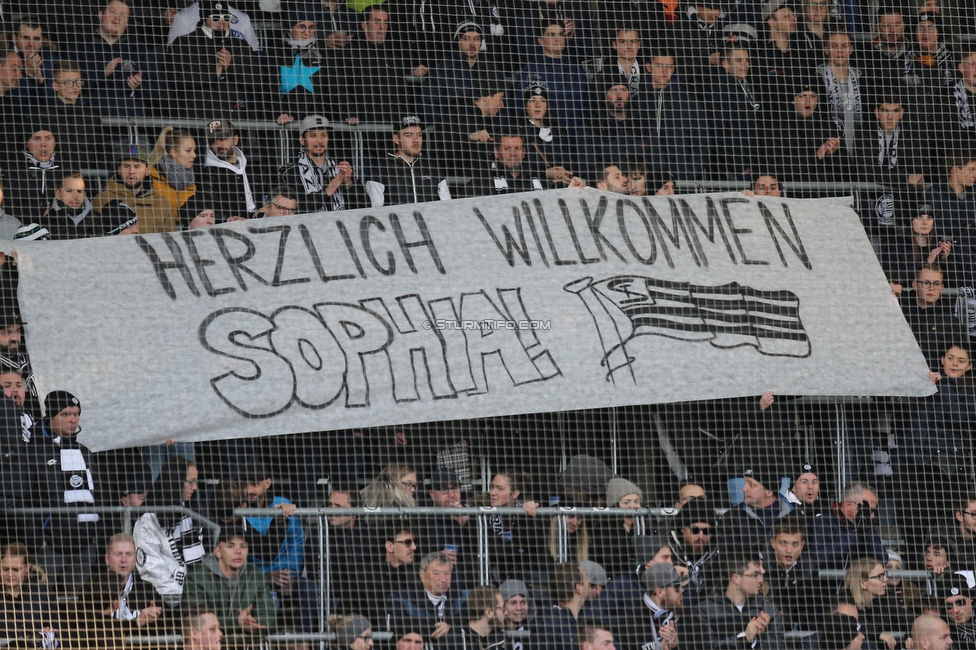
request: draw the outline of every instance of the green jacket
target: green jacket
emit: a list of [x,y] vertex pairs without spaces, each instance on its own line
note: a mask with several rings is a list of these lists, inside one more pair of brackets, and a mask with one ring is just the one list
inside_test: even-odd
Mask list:
[[238,584],[232,596],[230,580],[221,573],[216,557],[211,553],[206,556],[203,561],[193,566],[188,574],[184,585],[181,605],[204,605],[214,611],[224,634],[241,634],[238,621],[239,612],[250,605],[254,605],[250,613],[260,624],[268,627],[263,633],[273,633],[275,625],[275,609],[265,574],[251,564],[247,563],[238,578]]

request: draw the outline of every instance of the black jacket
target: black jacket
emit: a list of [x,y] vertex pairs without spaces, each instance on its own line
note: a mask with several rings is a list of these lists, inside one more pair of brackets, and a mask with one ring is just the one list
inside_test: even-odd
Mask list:
[[[366,190],[375,205],[377,201],[375,197],[382,196],[382,205],[388,206],[434,201],[439,199],[438,184],[446,180],[437,170],[433,169],[428,158],[422,155],[410,163],[396,154],[390,153],[375,166],[376,173],[366,184]],[[374,182],[383,185],[382,190],[375,186]]]
[[650,167],[671,172],[676,179],[697,180],[703,177],[710,147],[710,133],[706,125],[706,118],[701,104],[688,89],[689,85],[674,79],[664,90],[655,90],[649,81],[639,96],[638,106],[643,132],[647,135],[646,140],[648,147],[647,156]]
[[[782,650],[786,647],[782,615],[776,606],[758,597],[748,600],[740,611],[723,592],[715,592],[710,598],[700,603],[696,610],[698,626],[698,643],[690,646],[696,648],[709,648],[713,650],[738,649]],[[749,643],[742,634],[752,619],[756,617],[763,611],[770,615],[771,619],[764,633],[757,636],[754,644]]]
[[[167,57],[168,77],[174,90],[171,104],[177,114],[190,118],[209,119],[217,116],[243,112],[256,107],[254,103],[257,98],[253,84],[254,74],[261,74],[250,48],[245,42],[231,35],[208,37],[201,26],[193,32],[178,38],[171,46]],[[216,54],[225,47],[232,55],[232,63],[218,78]]]
[[[103,505],[104,501],[98,476],[97,468],[93,467],[91,452],[73,436],[62,437],[60,444],[55,443],[54,437],[47,429],[48,419],[36,423],[29,446],[31,506],[42,508],[66,508],[66,492],[93,486],[91,491],[94,503],[81,503],[71,504],[79,507]],[[92,516],[69,514],[36,517],[37,524],[42,527],[44,541],[60,554],[73,555],[81,553],[101,537],[103,527],[99,521],[90,521]],[[84,460],[91,477],[90,483],[85,472],[73,472],[64,470],[62,465],[66,456],[65,452],[79,454]]]
[[232,216],[247,218],[252,211],[248,209],[246,198],[245,177],[252,192],[252,197],[256,205],[259,199],[254,193],[254,184],[251,174],[254,167],[250,158],[245,168],[245,175],[238,174],[224,167],[205,165],[199,175],[199,186],[201,191],[210,201],[219,219],[225,219]]
[[709,122],[714,130],[712,157],[713,168],[721,179],[740,175],[748,168],[755,174],[763,167],[764,153],[761,148],[762,136],[761,125],[765,117],[766,110],[761,101],[755,81],[751,76],[741,83],[729,74],[713,75],[710,87],[712,94],[709,110]]

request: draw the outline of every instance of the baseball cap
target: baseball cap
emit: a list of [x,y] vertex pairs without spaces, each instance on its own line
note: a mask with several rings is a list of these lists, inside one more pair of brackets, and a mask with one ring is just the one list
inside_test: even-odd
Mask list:
[[451,468],[443,467],[437,469],[433,474],[431,478],[431,489],[439,491],[450,485],[461,486],[456,472]]
[[129,145],[120,148],[117,153],[117,162],[121,163],[128,160],[135,160],[147,164],[149,163],[149,154],[143,147],[136,145]]
[[763,7],[762,14],[762,19],[767,20],[772,14],[781,9],[786,8],[793,9],[792,3],[788,0],[771,0]]
[[660,588],[664,588],[670,586],[677,586],[689,584],[690,580],[687,576],[681,576],[677,571],[673,564],[665,562],[655,564],[645,571],[641,577],[641,581],[643,585],[648,592],[652,592]]
[[586,576],[590,584],[594,586],[606,586],[608,582],[608,578],[605,569],[598,563],[588,560],[581,561],[579,566]]
[[394,130],[398,132],[404,129],[412,127],[419,127],[422,131],[425,127],[425,125],[420,118],[414,115],[407,115],[402,117],[399,121],[394,124]]
[[219,118],[208,121],[206,131],[208,140],[222,139],[232,137],[237,134],[236,130],[233,124],[230,120],[223,118]]
[[331,129],[331,127],[328,119],[320,115],[310,115],[301,120],[299,127],[299,131],[302,135],[310,130],[319,129]]

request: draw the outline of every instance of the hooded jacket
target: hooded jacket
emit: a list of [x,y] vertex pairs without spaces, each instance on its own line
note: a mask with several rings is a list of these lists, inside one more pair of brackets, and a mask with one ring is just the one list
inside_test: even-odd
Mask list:
[[204,558],[203,563],[196,564],[188,574],[181,603],[188,606],[201,605],[209,607],[216,615],[225,634],[240,633],[238,618],[240,611],[253,605],[250,615],[267,628],[266,633],[274,632],[275,625],[275,608],[270,593],[266,577],[258,568],[250,564],[245,564],[237,578],[230,579],[224,576],[215,555],[211,553]]
[[175,231],[179,229],[179,223],[169,201],[154,190],[153,183],[150,179],[144,180],[141,190],[137,193],[127,187],[119,180],[117,176],[113,176],[106,184],[102,192],[97,195],[92,201],[92,208],[100,214],[105,206],[112,201],[118,201],[123,202],[132,207],[139,219],[139,230],[141,234],[146,234]]

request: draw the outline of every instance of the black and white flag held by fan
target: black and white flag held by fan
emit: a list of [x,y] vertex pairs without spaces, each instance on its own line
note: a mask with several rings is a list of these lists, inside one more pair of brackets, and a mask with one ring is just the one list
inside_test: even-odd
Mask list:
[[733,194],[632,197],[585,189],[566,189],[313,215],[256,219],[181,232],[61,242],[19,242],[6,247],[18,255],[21,303],[39,392],[68,389],[85,403],[83,442],[94,450],[178,440],[203,440],[763,394],[767,390],[796,395],[924,395],[933,392],[923,357],[893,297],[856,214],[841,200],[789,200]]

